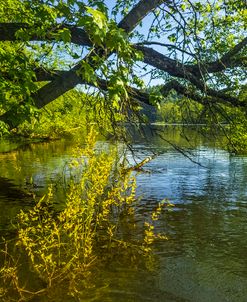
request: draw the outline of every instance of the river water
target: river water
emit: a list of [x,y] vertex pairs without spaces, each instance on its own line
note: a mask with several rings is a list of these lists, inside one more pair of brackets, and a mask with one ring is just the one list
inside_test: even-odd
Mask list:
[[[192,161],[176,150],[158,136],[149,136],[145,140],[135,135],[129,159],[133,160],[133,152],[136,160],[141,160],[154,153],[160,154],[146,165],[143,172],[137,175],[137,192],[141,199],[140,214],[145,215],[153,210],[158,202],[166,198],[175,206],[169,211],[165,211],[156,226],[158,230],[167,235],[169,239],[156,243],[154,251],[157,262],[154,269],[150,271],[141,267],[137,269],[128,265],[114,264],[102,272],[97,286],[89,290],[82,301],[97,301],[128,302],[155,301],[168,302],[172,301],[215,302],[247,302],[247,184],[247,156],[234,156],[223,150],[215,147],[213,141],[200,136],[189,135],[193,146],[185,138],[181,138],[178,131],[163,129],[161,133],[179,147],[190,147]],[[11,237],[14,231],[11,224],[19,210],[33,205],[33,198],[28,192],[32,192],[38,196],[42,196],[50,182],[62,182],[62,172],[69,159],[74,142],[63,140],[53,142],[29,144],[21,146],[12,142],[1,142],[0,147],[5,152],[0,154],[0,236]],[[75,301],[66,298],[51,301]]]

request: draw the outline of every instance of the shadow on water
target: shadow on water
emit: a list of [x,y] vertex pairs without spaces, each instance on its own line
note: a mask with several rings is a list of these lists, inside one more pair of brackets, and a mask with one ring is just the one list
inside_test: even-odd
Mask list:
[[0,207],[1,211],[0,218],[0,238],[4,237],[5,239],[10,238],[15,235],[15,229],[12,224],[13,224],[17,215],[21,209],[30,207],[33,203],[33,195],[25,190],[20,188],[16,185],[9,179],[0,176]]
[[23,200],[27,200],[25,199],[30,198],[30,193],[28,193],[19,188],[15,185],[13,183],[11,180],[6,178],[0,177],[0,198],[5,200],[7,202],[11,202],[11,201],[16,202],[20,202]]

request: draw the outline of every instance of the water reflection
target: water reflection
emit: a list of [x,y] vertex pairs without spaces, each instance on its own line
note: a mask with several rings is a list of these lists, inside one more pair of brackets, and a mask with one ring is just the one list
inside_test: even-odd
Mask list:
[[[161,221],[157,223],[157,228],[169,236],[169,241],[156,243],[156,253],[158,260],[158,268],[151,273],[144,269],[137,271],[133,268],[127,268],[126,264],[114,263],[109,268],[102,272],[96,287],[92,291],[88,290],[83,301],[190,301],[219,302],[223,301],[240,302],[247,302],[247,261],[246,257],[247,245],[247,190],[246,186],[247,174],[247,157],[235,157],[222,150],[211,148],[212,142],[191,134],[194,141],[193,158],[204,166],[197,165],[173,149],[159,137],[150,137],[147,142],[136,135],[136,143],[132,146],[136,157],[143,159],[154,152],[161,154],[145,166],[146,173],[138,174],[138,193],[141,198],[142,206],[138,208],[140,219],[155,207],[160,200],[167,198],[175,205],[174,209],[163,214]],[[9,221],[22,206],[30,206],[30,197],[24,194],[32,187],[34,193],[40,195],[45,191],[48,184],[53,180],[59,181],[59,176],[70,156],[73,144],[65,141],[59,141],[45,144],[37,144],[0,155],[1,164],[0,169],[0,203],[1,207],[0,222],[1,234],[7,228]],[[188,146],[188,142],[185,138],[181,138],[176,130],[172,129],[169,134],[169,140],[183,146]],[[128,159],[132,160],[131,154]]]

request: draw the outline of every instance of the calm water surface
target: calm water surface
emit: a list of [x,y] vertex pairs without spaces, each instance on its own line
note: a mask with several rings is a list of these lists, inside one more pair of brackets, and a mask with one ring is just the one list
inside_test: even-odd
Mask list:
[[[88,291],[82,301],[121,301],[125,302],[132,301],[166,301],[221,302],[225,301],[234,302],[247,302],[247,181],[247,157],[231,156],[225,151],[213,148],[211,143],[201,137],[197,138],[193,150],[193,159],[202,164],[202,166],[195,164],[157,137],[149,137],[148,141],[136,139],[133,145],[133,150],[137,158],[142,159],[153,152],[162,153],[145,166],[145,171],[138,175],[138,194],[141,198],[141,205],[138,210],[141,218],[151,211],[160,200],[167,198],[175,205],[171,211],[166,211],[157,225],[158,230],[166,234],[170,240],[157,243],[155,249],[157,260],[156,268],[151,272],[143,268],[137,269],[115,263],[102,273],[96,287]],[[0,154],[0,236],[11,237],[13,232],[11,222],[21,208],[33,206],[33,198],[28,192],[32,191],[36,195],[40,196],[45,192],[48,185],[55,180],[58,184],[64,181],[61,173],[70,157],[73,142],[63,141],[25,145],[12,151]],[[186,144],[186,140],[180,138],[175,130],[165,133],[182,147]],[[16,147],[2,142],[1,148],[7,151]],[[75,301],[68,298],[58,299],[53,301]],[[58,200],[62,193],[58,192]]]

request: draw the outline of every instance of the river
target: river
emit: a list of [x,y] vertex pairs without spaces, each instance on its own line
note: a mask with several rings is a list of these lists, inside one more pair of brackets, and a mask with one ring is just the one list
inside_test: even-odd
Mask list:
[[[167,235],[169,239],[157,242],[154,248],[156,261],[155,268],[150,271],[142,267],[136,268],[116,262],[103,271],[94,288],[87,291],[82,301],[140,302],[144,301],[163,302],[177,301],[210,302],[247,302],[247,192],[247,157],[230,155],[228,152],[214,146],[214,142],[200,136],[189,135],[191,143],[180,137],[177,129],[162,129],[164,136],[180,147],[190,147],[192,161],[159,137],[148,134],[148,138],[142,139],[135,134],[132,149],[128,156],[131,161],[134,153],[136,159],[140,161],[154,152],[159,154],[144,167],[144,171],[137,175],[137,190],[141,204],[138,209],[140,217],[152,211],[158,202],[166,198],[175,206],[170,210],[164,212],[156,226],[158,230]],[[42,196],[50,182],[62,182],[62,172],[71,155],[74,141],[61,140],[57,141],[21,145],[11,142],[1,142],[0,167],[0,235],[10,239],[14,231],[11,223],[20,209],[32,207],[33,203],[31,192],[38,196]],[[59,299],[51,301],[78,301],[71,299]],[[58,200],[63,193],[58,191]]]

